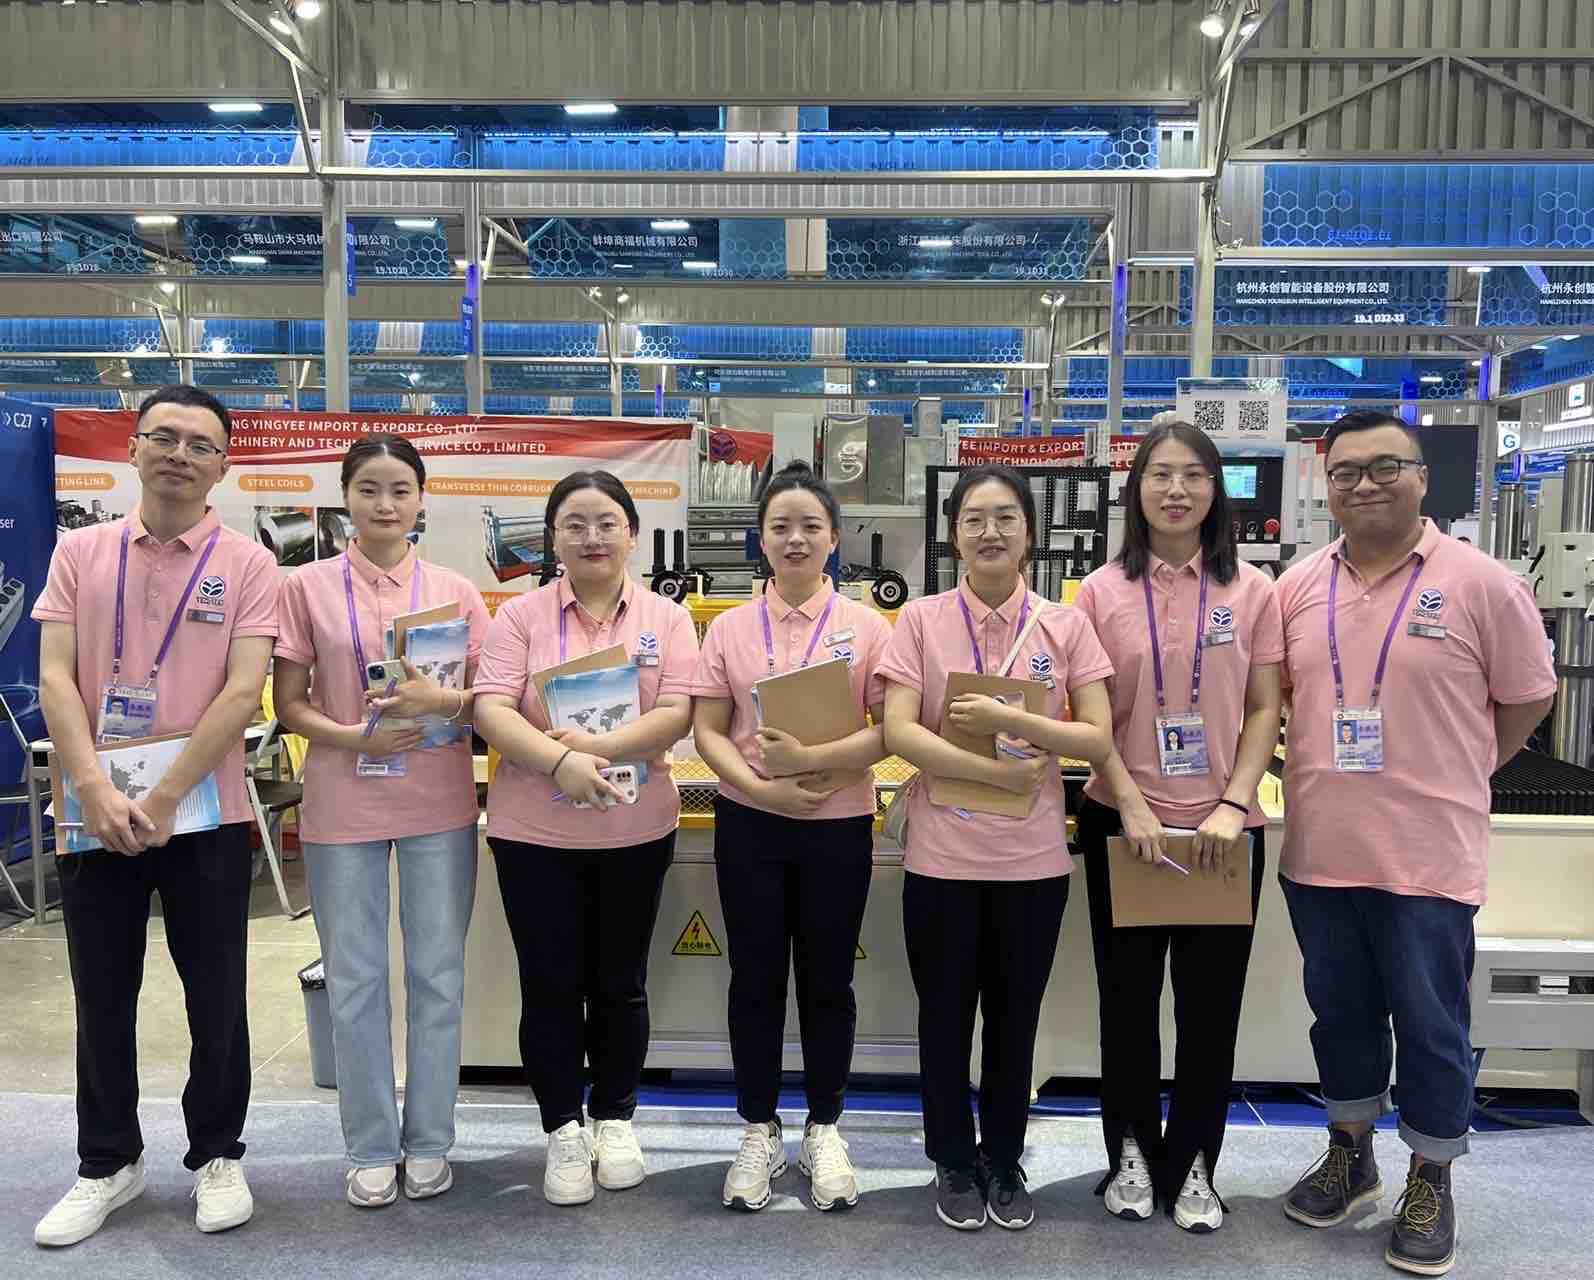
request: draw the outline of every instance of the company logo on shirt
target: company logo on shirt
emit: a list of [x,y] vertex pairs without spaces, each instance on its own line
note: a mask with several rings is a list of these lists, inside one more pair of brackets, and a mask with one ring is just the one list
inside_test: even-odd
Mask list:
[[220,604],[224,601],[226,593],[226,586],[224,578],[220,576],[212,575],[202,579],[198,585],[198,595],[201,601],[210,605]]
[[855,650],[851,645],[841,644],[832,647],[831,652],[832,659],[844,660],[850,668],[855,664]]
[[1430,588],[1421,592],[1417,599],[1418,611],[1427,614],[1438,614],[1443,608],[1445,599],[1442,591],[1436,588]]
[[1234,621],[1232,609],[1220,606],[1213,609],[1210,614],[1210,624],[1213,629],[1222,630],[1232,629]]
[[659,651],[659,640],[656,633],[649,631],[645,631],[639,634],[637,644],[638,652],[644,654],[657,655]]
[[1048,654],[1043,652],[1032,655],[1029,660],[1029,670],[1032,677],[1041,678],[1051,676],[1053,669],[1053,658]]

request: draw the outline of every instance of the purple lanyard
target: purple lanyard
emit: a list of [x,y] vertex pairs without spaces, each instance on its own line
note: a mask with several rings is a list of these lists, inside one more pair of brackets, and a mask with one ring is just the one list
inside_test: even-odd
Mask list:
[[[1374,675],[1369,706],[1375,709],[1379,698],[1391,645],[1397,629],[1424,566],[1421,556],[1417,556],[1412,572],[1385,634]],[[1341,564],[1336,552],[1330,580],[1328,604],[1328,643],[1336,690],[1336,706],[1343,709],[1345,705],[1343,677],[1338,649],[1336,618],[1337,588]]]
[[[972,616],[960,589],[957,589],[957,596],[959,605],[971,644],[976,673],[984,675],[985,669]],[[1017,624],[1016,633],[1021,633],[1028,617],[1029,609],[1029,594],[1026,589],[1023,603]],[[999,674],[1005,675],[1005,671]]]
[[[570,606],[561,607],[559,614],[559,660],[561,664],[567,660],[567,638],[568,614],[571,607],[580,607],[574,604]],[[617,602],[614,619],[616,622],[625,606],[622,591],[622,599]]]
[[[1191,713],[1198,709],[1201,685],[1203,656],[1203,638],[1202,631],[1206,616],[1206,605],[1208,593],[1208,572],[1204,565],[1200,577],[1199,597],[1195,623],[1195,647],[1191,686]],[[1149,567],[1142,575],[1151,647],[1156,697],[1159,711],[1166,714],[1166,705],[1163,672],[1150,577]]]
[[[183,616],[186,601],[191,597],[218,541],[220,532],[219,526],[211,534],[181,596],[165,632],[164,637],[149,674],[146,687],[154,687],[159,670],[173,642],[177,628]],[[125,625],[125,585],[130,543],[130,532],[125,523],[121,536],[117,583],[117,593],[114,617],[114,644],[111,683],[118,683],[124,649]]]
[[[759,604],[769,675],[775,675],[777,670],[774,652],[770,616],[766,596],[760,598]],[[818,620],[800,664],[800,668],[806,668],[834,608],[836,596],[834,591]]]
[[[349,557],[345,552],[343,567],[343,575],[349,624],[358,676],[358,686],[364,689],[366,681],[366,657],[361,638],[354,597],[353,580]],[[417,558],[413,571],[409,607],[411,614],[417,610],[422,566]]]

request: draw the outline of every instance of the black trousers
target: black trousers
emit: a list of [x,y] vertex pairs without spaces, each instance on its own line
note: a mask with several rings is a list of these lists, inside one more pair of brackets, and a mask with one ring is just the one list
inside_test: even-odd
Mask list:
[[919,1006],[918,1032],[926,1153],[937,1164],[968,1169],[975,1163],[976,1148],[969,1075],[976,1006],[984,1017],[979,1094],[980,1150],[996,1165],[1018,1164],[1024,1147],[1031,1091],[1034,1048],[1041,1006],[1054,959],[1069,891],[1069,876],[1009,882],[938,879],[908,872],[904,876],[903,909],[906,946]]
[[130,857],[107,851],[58,856],[57,867],[75,998],[79,1177],[103,1178],[136,1161],[143,1153],[138,1107],[136,1015],[143,974],[152,893],[159,893],[168,948],[184,989],[191,1044],[189,1077],[181,1100],[189,1143],[183,1164],[196,1171],[216,1157],[240,1158],[246,1150],[241,1140],[250,1094],[251,1074],[246,998],[246,943],[252,864],[248,823],[236,823],[208,832],[174,836],[167,845]]
[[794,968],[809,1123],[835,1124],[842,1113],[855,1035],[854,961],[872,874],[872,815],[833,819],[797,819],[753,809],[720,796],[716,799],[715,856],[717,881],[728,941],[731,976],[728,1000],[729,1034],[741,1117],[752,1124],[775,1119],[781,1081],[788,971]]
[[522,999],[519,1033],[522,1060],[547,1133],[582,1118],[586,1063],[590,1063],[592,1085],[586,1109],[594,1120],[632,1118],[648,1044],[650,1025],[646,989],[648,958],[665,875],[673,859],[675,832],[657,840],[617,849],[560,849],[491,837],[502,901],[517,955]]
[[[1111,1175],[1116,1174],[1122,1138],[1132,1129],[1166,1205],[1172,1204],[1197,1154],[1203,1154],[1209,1174],[1215,1170],[1222,1146],[1232,1088],[1235,1048],[1255,925],[1114,928],[1105,842],[1122,831],[1119,812],[1086,798],[1078,818],[1078,844],[1086,859],[1087,885],[1100,1006],[1103,1128]],[[1171,971],[1177,1039],[1174,1077],[1166,1129],[1162,1125],[1160,1011],[1165,967]],[[1258,907],[1265,862],[1263,829],[1250,830],[1253,922]]]

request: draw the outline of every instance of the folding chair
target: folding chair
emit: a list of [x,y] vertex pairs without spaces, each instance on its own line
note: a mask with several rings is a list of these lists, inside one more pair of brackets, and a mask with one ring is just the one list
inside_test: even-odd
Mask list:
[[5,844],[0,854],[0,877],[8,894],[22,911],[33,916],[36,922],[43,923],[46,911],[57,904],[45,901],[43,841],[42,826],[44,805],[50,798],[49,782],[41,783],[34,773],[32,748],[4,697],[0,694],[0,721],[6,725],[19,747],[23,763],[22,777],[14,784],[0,783],[0,807],[26,807],[33,868],[33,902],[29,904],[10,873],[9,859],[16,840],[16,814],[8,814]]
[[[296,910],[291,905],[284,882],[278,846],[283,818],[287,811],[299,808],[303,798],[300,768],[293,760],[288,736],[281,734],[279,722],[273,718],[269,720],[264,733],[252,751],[246,755],[245,782],[257,826],[260,832],[264,856],[270,868],[279,900],[285,913],[292,919],[300,918],[312,909],[309,905]],[[279,775],[282,755],[289,755],[290,777],[285,779]]]

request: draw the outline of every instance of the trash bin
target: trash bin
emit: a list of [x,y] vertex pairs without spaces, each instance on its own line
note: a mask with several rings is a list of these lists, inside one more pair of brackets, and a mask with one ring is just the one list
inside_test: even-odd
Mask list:
[[319,958],[298,972],[304,1003],[308,1034],[312,1080],[317,1087],[336,1089],[336,1071],[335,1050],[329,997],[327,993],[323,961]]

